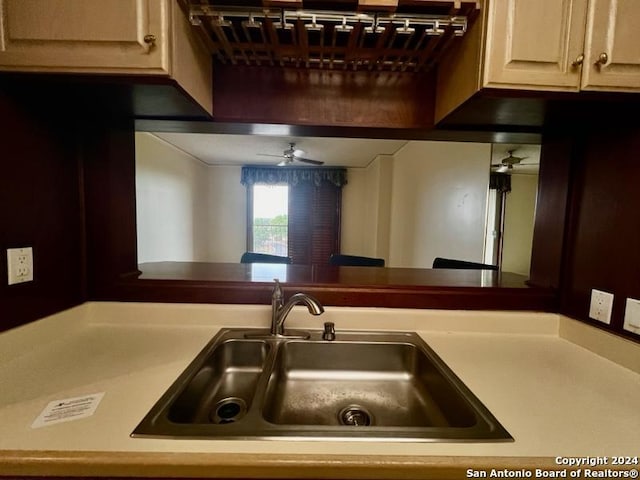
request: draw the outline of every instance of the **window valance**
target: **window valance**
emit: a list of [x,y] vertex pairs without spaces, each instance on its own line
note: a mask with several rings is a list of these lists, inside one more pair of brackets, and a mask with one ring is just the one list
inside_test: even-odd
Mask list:
[[341,187],[347,184],[347,168],[317,167],[281,167],[243,166],[241,173],[241,183],[244,185],[252,185],[257,183],[268,184],[286,184],[295,186],[301,184],[312,184],[317,187],[324,183],[330,183],[337,187]]

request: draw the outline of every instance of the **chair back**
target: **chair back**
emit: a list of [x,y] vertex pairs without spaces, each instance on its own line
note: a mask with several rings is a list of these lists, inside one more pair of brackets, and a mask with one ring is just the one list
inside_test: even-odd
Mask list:
[[268,263],[287,264],[291,264],[292,260],[290,257],[273,255],[269,254],[260,253],[252,252],[246,252],[241,256],[240,263]]
[[460,260],[437,257],[434,260],[432,268],[437,269],[461,269],[484,270],[488,270],[497,271],[499,267],[495,265],[485,264]]
[[385,266],[385,260],[381,258],[375,258],[359,256],[338,254],[332,254],[329,259],[329,264],[337,266],[360,266],[383,267]]

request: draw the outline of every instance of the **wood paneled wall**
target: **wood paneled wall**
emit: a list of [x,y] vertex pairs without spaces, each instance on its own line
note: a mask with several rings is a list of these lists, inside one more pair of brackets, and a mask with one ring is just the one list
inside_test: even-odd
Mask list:
[[[2,124],[0,131],[0,166],[2,173],[0,177],[0,284],[0,330],[8,329],[81,303],[85,300],[83,284],[82,202],[80,192],[78,155],[74,124],[64,120],[61,112],[50,112],[25,97],[26,93],[6,88],[0,82],[0,117]],[[34,282],[7,286],[6,248],[33,247],[34,263]]]
[[95,118],[89,128],[85,128],[82,136],[83,174],[83,192],[86,209],[87,285],[89,298],[95,299],[108,290],[115,280],[124,276],[137,274],[136,194],[135,189],[135,138],[132,118],[116,116],[117,117]]
[[532,249],[530,276],[530,284],[538,286],[559,289],[562,272],[562,259],[567,216],[567,205],[571,175],[570,169],[573,156],[574,141],[572,137],[561,133],[551,132],[545,135],[541,155],[538,185],[538,190]]
[[[640,125],[620,124],[600,127],[584,131],[573,163],[565,250],[562,268],[561,312],[599,326],[605,325],[588,319],[591,288],[602,290],[615,294],[612,319],[609,329],[627,335],[622,329],[626,298],[640,299]],[[638,120],[633,117],[627,117],[629,122]],[[640,337],[629,333],[634,339]]]

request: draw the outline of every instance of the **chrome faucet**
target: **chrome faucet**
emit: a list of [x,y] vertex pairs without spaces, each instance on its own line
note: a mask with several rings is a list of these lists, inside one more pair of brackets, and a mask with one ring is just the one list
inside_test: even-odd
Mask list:
[[[293,307],[298,304],[305,304],[312,315],[319,315],[323,313],[324,309],[320,302],[313,297],[303,293],[297,293],[291,296],[289,300],[285,303],[283,301],[283,293],[278,279],[274,279],[276,284],[272,294],[272,318],[270,334],[277,336],[285,336],[284,327],[284,323],[289,313]],[[301,332],[291,332],[288,336],[294,336],[299,337]],[[308,337],[306,331],[304,337]]]

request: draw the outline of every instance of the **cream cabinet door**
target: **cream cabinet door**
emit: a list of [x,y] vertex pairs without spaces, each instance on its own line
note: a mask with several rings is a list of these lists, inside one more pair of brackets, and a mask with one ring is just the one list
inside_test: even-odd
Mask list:
[[489,4],[487,38],[485,48],[485,69],[483,75],[484,87],[577,91],[580,86],[580,55],[582,54],[586,20],[587,0],[491,0]]
[[167,37],[168,33],[167,0],[0,0],[0,68],[5,70],[13,68],[17,70],[69,72],[153,73],[168,72]]
[[586,90],[601,90],[640,91],[640,0],[590,0],[586,38],[582,88]]

